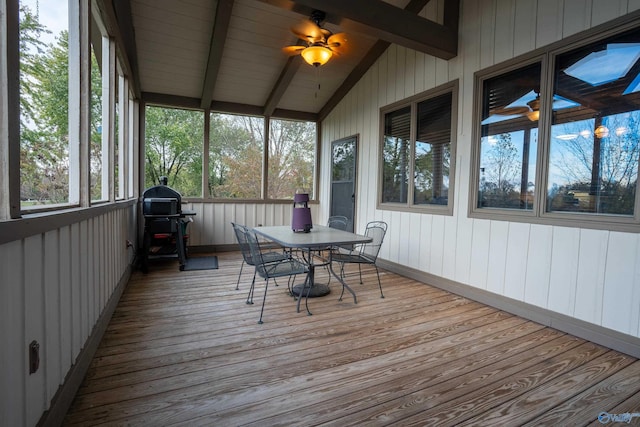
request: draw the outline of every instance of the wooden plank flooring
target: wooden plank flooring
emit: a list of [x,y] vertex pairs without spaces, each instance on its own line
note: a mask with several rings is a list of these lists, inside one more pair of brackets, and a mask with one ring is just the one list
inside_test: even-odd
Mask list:
[[[294,300],[286,294],[286,283],[269,287],[263,325],[258,324],[263,281],[256,293],[256,305],[244,304],[253,270],[246,268],[238,291],[234,289],[242,258],[238,252],[219,253],[219,270],[180,272],[173,261],[152,265],[147,275],[135,272],[116,310],[87,375],[65,419],[65,425],[108,425],[193,426],[430,425],[528,425],[535,426],[604,425],[597,420],[600,413],[620,414],[640,412],[640,360],[389,272],[380,271],[386,298],[381,299],[373,270],[365,270],[363,286],[350,277],[358,296],[358,304],[348,295],[338,302],[340,288],[334,279],[330,296],[309,300],[313,316],[296,312]],[[631,421],[640,424],[640,417]]]

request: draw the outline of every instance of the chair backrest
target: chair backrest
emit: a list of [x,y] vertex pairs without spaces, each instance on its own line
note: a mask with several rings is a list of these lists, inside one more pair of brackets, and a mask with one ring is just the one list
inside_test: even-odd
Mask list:
[[249,243],[247,238],[248,230],[245,226],[237,224],[231,222],[233,228],[245,262],[250,265],[253,265],[253,260]]
[[370,243],[363,244],[360,249],[360,254],[367,257],[373,262],[375,262],[383,242],[387,229],[387,224],[382,221],[372,221],[367,224],[364,235],[373,239]]
[[327,223],[327,226],[336,229],[343,230],[343,231],[347,229],[348,223],[348,219],[346,216],[342,216],[336,215],[338,216],[330,216]]
[[264,268],[260,268],[264,263],[258,239],[253,231],[245,228],[245,233],[246,241],[250,249],[252,264],[258,268],[258,272],[261,276],[266,278],[264,275]]

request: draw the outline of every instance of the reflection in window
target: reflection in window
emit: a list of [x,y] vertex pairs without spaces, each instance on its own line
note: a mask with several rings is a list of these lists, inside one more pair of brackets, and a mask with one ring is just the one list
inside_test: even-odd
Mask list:
[[421,102],[417,106],[417,125],[415,149],[414,190],[414,204],[447,204],[449,184],[449,173],[451,157],[451,116],[452,94],[447,92],[446,94]]
[[540,103],[539,95],[540,89],[541,64],[536,63],[483,82],[481,133],[478,190],[478,208],[496,208],[526,210],[532,210],[535,197],[535,170],[538,136],[538,123]]
[[554,211],[625,215],[633,216],[638,173],[640,129],[640,103],[635,89],[640,71],[639,58],[640,32],[636,30],[558,56],[554,73],[554,93],[575,102],[563,108],[554,105],[549,158],[547,211]]
[[451,209],[450,194],[453,150],[454,100],[457,96],[457,82],[452,82],[415,97],[393,110],[384,113],[382,118],[384,122],[382,176],[381,203],[404,204],[408,207],[433,208],[433,212],[442,212],[442,206]]
[[209,179],[209,194],[214,198],[260,199],[262,192],[262,179],[265,127],[265,120],[261,117],[242,116],[228,114],[210,113],[210,122]]
[[382,202],[387,203],[392,202],[403,203],[407,203],[408,191],[409,163],[410,147],[411,107],[406,107],[384,115],[383,165]]

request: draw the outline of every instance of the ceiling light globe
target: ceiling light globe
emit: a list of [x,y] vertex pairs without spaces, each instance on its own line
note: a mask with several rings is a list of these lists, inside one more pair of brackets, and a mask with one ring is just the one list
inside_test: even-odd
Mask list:
[[316,67],[323,65],[328,62],[332,55],[332,51],[328,48],[321,46],[309,46],[302,51],[301,54],[304,59],[307,63]]

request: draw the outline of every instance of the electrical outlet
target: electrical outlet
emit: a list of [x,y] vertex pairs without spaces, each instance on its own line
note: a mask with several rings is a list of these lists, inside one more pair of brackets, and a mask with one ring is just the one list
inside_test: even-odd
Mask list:
[[40,361],[39,348],[40,347],[38,342],[34,340],[29,345],[29,373],[32,374],[38,370]]

